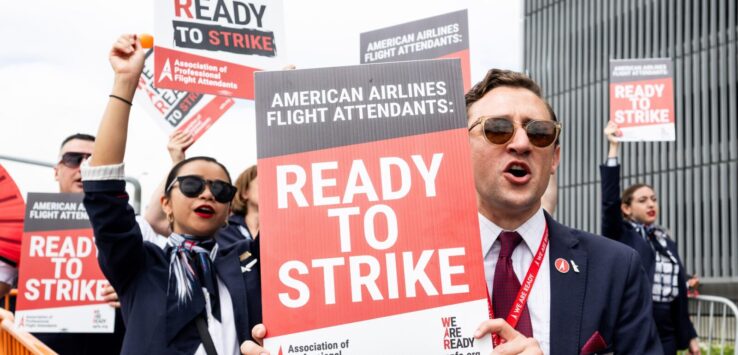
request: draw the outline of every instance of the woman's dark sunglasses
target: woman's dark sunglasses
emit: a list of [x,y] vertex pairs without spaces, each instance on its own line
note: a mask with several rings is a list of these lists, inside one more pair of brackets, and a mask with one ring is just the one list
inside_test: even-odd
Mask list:
[[[496,117],[482,116],[476,122],[469,127],[469,132],[476,126],[481,124],[485,138],[489,143],[496,144],[504,144],[510,141],[514,135],[516,127],[508,118]],[[522,125],[531,144],[537,147],[547,147],[556,141],[561,131],[561,126],[559,122],[547,120],[531,120]]]
[[82,161],[90,157],[92,155],[88,153],[68,152],[63,154],[61,158],[59,163],[60,163],[67,167],[71,169],[76,169],[81,165]]
[[219,180],[207,180],[201,177],[193,175],[189,175],[185,176],[179,176],[174,180],[170,184],[167,188],[167,192],[171,191],[175,183],[179,181],[179,188],[183,195],[192,198],[198,197],[204,190],[206,185],[209,186],[211,192],[215,200],[221,203],[227,203],[231,201],[236,193],[236,187],[226,182]]

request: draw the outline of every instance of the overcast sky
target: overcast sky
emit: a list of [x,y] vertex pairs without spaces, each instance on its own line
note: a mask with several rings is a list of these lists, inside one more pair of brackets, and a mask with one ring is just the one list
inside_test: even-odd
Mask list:
[[[108,49],[120,33],[154,33],[153,0],[101,1],[41,1],[6,1],[0,14],[0,148],[0,154],[52,162],[56,161],[60,141],[75,132],[95,134],[112,82],[112,72],[107,60]],[[492,0],[464,1],[415,0],[409,1],[387,0],[358,1],[350,0],[284,0],[287,61],[301,68],[354,65],[359,63],[359,33],[463,9],[469,10],[472,81],[477,81],[492,67],[522,70],[523,10],[521,1]],[[245,168],[256,162],[253,104],[238,99],[238,104],[228,112],[188,151],[188,155],[210,155],[225,163],[234,178]],[[126,158],[126,173],[142,181],[145,204],[151,191],[167,172],[170,164],[166,149],[167,135],[142,108],[133,107]],[[0,159],[0,163],[10,172],[24,195],[28,192],[48,192],[58,190],[51,169],[35,167]]]

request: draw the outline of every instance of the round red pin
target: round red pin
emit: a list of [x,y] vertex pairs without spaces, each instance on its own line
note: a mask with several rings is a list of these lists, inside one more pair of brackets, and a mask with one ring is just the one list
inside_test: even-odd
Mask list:
[[570,270],[570,266],[567,260],[566,260],[562,258],[557,258],[555,261],[555,266],[558,271],[562,273],[566,273]]

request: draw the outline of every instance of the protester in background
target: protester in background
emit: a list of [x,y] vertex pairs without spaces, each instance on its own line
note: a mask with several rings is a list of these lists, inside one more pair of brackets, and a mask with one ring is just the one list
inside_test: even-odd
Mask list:
[[84,202],[94,230],[101,268],[118,292],[128,325],[122,350],[123,354],[238,354],[239,344],[249,338],[247,300],[239,257],[249,251],[245,241],[220,249],[213,237],[226,221],[231,201],[236,191],[224,166],[210,157],[197,157],[186,159],[174,166],[167,177],[161,204],[172,231],[165,250],[142,239],[125,191],[123,164],[131,103],[144,62],[144,52],[136,35],[123,35],[116,41],[109,55],[115,75],[113,89],[99,128],[98,139],[89,166],[82,169],[85,194]]
[[648,275],[653,303],[653,314],[665,355],[675,355],[678,349],[688,348],[689,354],[700,354],[699,344],[696,332],[689,318],[685,270],[679,258],[676,244],[670,237],[667,230],[657,224],[659,206],[655,192],[651,186],[640,183],[630,186],[620,195],[620,166],[618,162],[618,126],[611,121],[603,131],[609,142],[608,162],[600,167],[602,182],[602,234],[607,237],[624,243],[637,251]]
[[[82,193],[82,186],[79,166],[83,160],[88,158],[91,154],[94,143],[95,137],[87,134],[78,133],[69,136],[62,141],[60,148],[58,160],[54,168],[54,177],[59,186],[59,192],[66,193]],[[13,287],[17,279],[17,268],[0,260],[0,297],[5,296]]]
[[[54,177],[58,184],[60,193],[83,193],[80,172],[80,164],[91,155],[95,140],[93,135],[77,133],[65,138],[61,143],[58,160],[54,168]],[[153,194],[149,205],[155,208],[148,208],[146,218],[137,217],[144,239],[151,241],[163,247],[167,243],[163,235],[168,235],[168,224],[160,206],[160,198],[164,190],[163,186],[159,186]],[[167,148],[174,165],[184,159],[184,151],[195,141],[190,133],[175,132],[170,137]],[[14,286],[17,279],[18,269],[0,260],[0,297],[4,297]],[[111,305],[118,304],[112,289],[108,287],[106,295],[111,299]]]
[[80,170],[80,163],[90,157],[94,145],[95,137],[87,134],[77,133],[66,138],[62,143],[60,149],[58,162],[54,168],[55,179],[59,185],[59,192],[66,193],[82,193],[82,184]]
[[[109,334],[97,333],[33,333],[36,337],[60,355],[80,355],[105,353],[112,354],[119,353],[125,329],[121,316],[120,311],[116,310],[115,332]],[[57,163],[54,168],[54,177],[58,184],[58,192],[63,193],[82,193],[82,186],[80,168],[80,164],[90,156],[94,147],[95,137],[89,134],[77,133],[65,138],[61,144]],[[18,274],[17,267],[0,262],[0,297],[5,296],[15,284]],[[112,287],[106,287],[104,296],[106,300],[112,307],[118,307],[117,296]]]

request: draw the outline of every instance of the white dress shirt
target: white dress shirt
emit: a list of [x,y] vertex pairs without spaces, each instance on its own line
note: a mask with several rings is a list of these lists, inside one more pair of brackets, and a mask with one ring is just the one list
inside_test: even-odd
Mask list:
[[[550,284],[549,250],[548,246],[543,261],[536,278],[527,302],[533,330],[533,336],[539,343],[544,354],[549,354],[550,344],[550,301],[551,297]],[[539,247],[546,225],[543,209],[539,209],[531,218],[515,230],[520,234],[523,240],[514,250],[512,254],[512,263],[515,274],[521,283],[525,276]],[[492,296],[494,272],[502,243],[496,240],[503,229],[479,213],[480,230],[486,282],[490,297]],[[508,314],[495,314],[496,318],[506,318]]]
[[[203,295],[205,296],[206,304],[208,331],[212,338],[217,354],[234,355],[241,354],[235,327],[230,325],[235,323],[235,318],[232,301],[229,291],[220,277],[217,278],[221,315],[221,319],[219,322],[212,314],[212,305],[207,290],[203,287]],[[207,355],[203,344],[198,346],[194,355]]]

